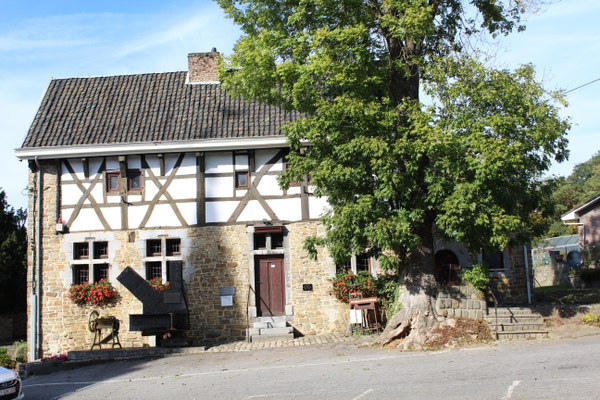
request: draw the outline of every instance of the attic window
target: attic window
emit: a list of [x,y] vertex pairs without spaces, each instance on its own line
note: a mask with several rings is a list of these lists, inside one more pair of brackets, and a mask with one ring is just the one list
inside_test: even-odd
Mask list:
[[249,186],[249,175],[248,171],[237,171],[235,174],[235,178],[236,188],[248,188]]
[[140,194],[143,188],[142,170],[127,170],[126,178],[122,180],[120,172],[115,171],[106,173],[106,191],[110,194],[120,194],[122,187],[126,185],[124,188],[129,193],[136,194]]
[[106,174],[106,179],[107,185],[106,189],[108,193],[114,193],[118,194],[120,190],[120,174],[117,172],[110,172]]

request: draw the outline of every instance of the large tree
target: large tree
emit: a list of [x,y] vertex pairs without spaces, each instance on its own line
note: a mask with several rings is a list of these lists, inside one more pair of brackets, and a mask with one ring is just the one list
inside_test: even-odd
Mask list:
[[540,176],[553,160],[562,161],[566,156],[566,131],[570,125],[557,114],[563,98],[557,93],[547,92],[535,79],[533,66],[525,65],[514,71],[491,68],[472,48],[470,38],[485,33],[493,36],[521,29],[520,16],[525,11],[522,0],[216,0],[244,32],[224,66],[222,76],[226,88],[243,96],[301,112],[299,119],[283,128],[290,141],[289,165],[280,182],[285,186],[309,177],[317,195],[326,196],[331,209],[323,218],[327,236],[310,241],[308,245],[326,245],[336,260],[366,251],[379,258],[382,267],[398,273],[405,289],[400,299],[404,307],[389,321],[381,340],[383,344],[405,335],[404,346],[420,345],[436,322],[432,298],[436,290],[434,275],[434,232],[477,249],[484,245],[505,246],[514,232],[526,232],[530,216],[542,198]]
[[8,204],[4,190],[0,190],[0,314],[5,313],[21,312],[25,311],[26,305],[26,276],[27,266],[26,259],[27,237],[25,224],[26,220],[26,212],[21,209],[16,210]]

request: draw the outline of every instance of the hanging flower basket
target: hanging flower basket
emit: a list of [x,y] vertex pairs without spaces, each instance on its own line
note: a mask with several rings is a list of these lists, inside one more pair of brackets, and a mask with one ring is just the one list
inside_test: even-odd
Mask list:
[[81,307],[88,305],[101,306],[108,306],[116,304],[120,299],[120,295],[111,284],[111,283],[102,279],[99,282],[91,284],[87,282],[80,284],[72,284],[68,291],[68,296],[71,301]]

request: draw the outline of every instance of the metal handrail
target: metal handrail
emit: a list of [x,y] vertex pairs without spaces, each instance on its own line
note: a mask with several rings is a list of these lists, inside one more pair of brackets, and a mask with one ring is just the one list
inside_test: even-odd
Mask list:
[[250,294],[252,290],[253,292],[252,285],[248,284],[247,302],[246,305],[246,326],[247,324],[246,333],[246,339],[249,343],[250,341],[250,336],[249,332],[250,328],[249,313],[249,306]]
[[489,291],[489,292],[492,296],[494,302],[495,316],[495,335],[497,341],[499,339],[498,328],[498,312],[497,314],[498,308],[498,302],[496,297],[491,287],[488,287]]

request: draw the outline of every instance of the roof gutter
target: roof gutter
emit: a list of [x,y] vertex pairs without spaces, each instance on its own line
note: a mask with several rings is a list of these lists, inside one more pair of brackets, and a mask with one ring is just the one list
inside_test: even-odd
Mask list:
[[119,143],[95,145],[39,147],[27,147],[16,149],[15,154],[20,160],[68,158],[102,156],[130,155],[160,153],[173,153],[207,151],[241,150],[248,149],[275,148],[289,145],[286,136],[271,136],[269,137],[241,138],[219,138],[202,140],[135,143]]

